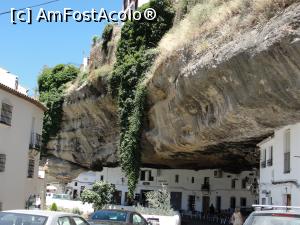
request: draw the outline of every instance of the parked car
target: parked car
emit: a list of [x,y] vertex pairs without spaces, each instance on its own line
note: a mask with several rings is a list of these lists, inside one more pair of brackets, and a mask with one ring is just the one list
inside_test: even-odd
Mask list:
[[0,212],[0,225],[90,225],[87,221],[78,215],[69,213],[57,212],[48,211],[30,210],[13,210],[11,211],[6,211]]
[[100,210],[95,212],[90,216],[89,223],[93,225],[149,225],[149,224],[143,216],[136,212],[129,211],[125,210]]
[[255,205],[256,211],[251,214],[245,222],[244,225],[300,225],[300,208],[298,207],[275,206],[265,206]]

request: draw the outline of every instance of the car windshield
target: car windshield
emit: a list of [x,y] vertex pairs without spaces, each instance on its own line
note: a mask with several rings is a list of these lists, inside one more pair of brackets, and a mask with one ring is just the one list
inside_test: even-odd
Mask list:
[[291,214],[263,214],[261,215],[255,215],[249,218],[249,219],[246,224],[247,225],[300,225],[300,216]]
[[43,216],[31,215],[27,214],[23,214],[4,212],[0,212],[0,225],[43,225],[46,223],[47,219],[47,217]]
[[127,214],[126,212],[118,211],[108,211],[102,210],[104,211],[98,211],[93,214],[91,218],[93,220],[97,220],[112,221],[116,221],[125,222],[126,220]]

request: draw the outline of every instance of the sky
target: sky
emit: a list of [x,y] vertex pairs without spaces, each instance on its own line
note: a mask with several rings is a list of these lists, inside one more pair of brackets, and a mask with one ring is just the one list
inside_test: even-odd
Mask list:
[[[66,23],[39,23],[35,21],[36,16],[41,8],[48,10],[63,11],[64,8],[70,8],[74,10],[85,11],[94,8],[98,10],[103,8],[109,11],[119,11],[122,7],[122,0],[61,0],[50,4],[37,7],[32,9],[34,19],[33,24],[29,25],[25,23],[19,23],[15,25],[11,23],[11,13],[0,15],[0,66],[10,72],[18,76],[21,85],[29,89],[32,96],[34,90],[37,86],[37,78],[39,74],[44,66],[54,66],[61,63],[67,64],[71,63],[79,66],[82,62],[84,54],[89,55],[93,35],[101,35],[103,29],[107,22],[98,23],[94,22],[85,23],[87,22],[77,23],[72,20]],[[13,8],[17,9],[24,8],[42,3],[48,2],[51,0],[0,0],[0,13],[9,11]]]

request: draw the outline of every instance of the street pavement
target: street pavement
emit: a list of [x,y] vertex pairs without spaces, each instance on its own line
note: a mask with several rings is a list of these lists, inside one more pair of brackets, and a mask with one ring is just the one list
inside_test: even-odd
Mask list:
[[182,225],[220,225],[218,224],[212,223],[196,220],[183,220],[182,223]]

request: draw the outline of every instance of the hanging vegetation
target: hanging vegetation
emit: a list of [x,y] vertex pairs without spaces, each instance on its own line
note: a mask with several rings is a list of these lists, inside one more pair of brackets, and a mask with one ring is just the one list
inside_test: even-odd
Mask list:
[[125,23],[122,29],[121,35],[116,54],[117,59],[110,81],[110,87],[112,95],[118,99],[120,122],[121,129],[119,149],[120,153],[120,161],[122,169],[128,179],[129,196],[133,197],[134,191],[138,181],[141,162],[141,157],[140,142],[143,123],[144,111],[146,99],[146,88],[143,83],[143,79],[155,59],[156,53],[155,49],[162,37],[172,26],[175,13],[170,0],[153,0],[139,9],[142,13],[148,8],[152,8],[156,10],[157,16],[155,20],[151,21],[144,20],[138,21],[129,21]]

